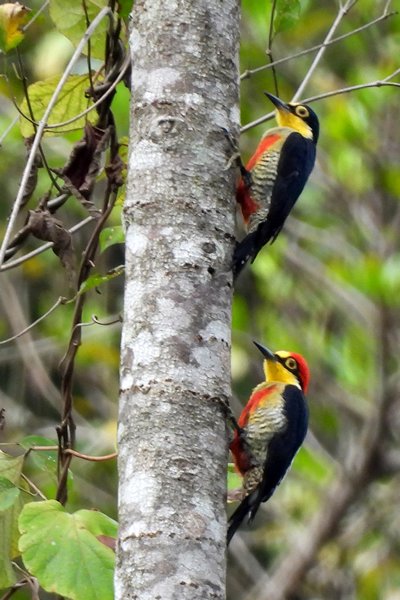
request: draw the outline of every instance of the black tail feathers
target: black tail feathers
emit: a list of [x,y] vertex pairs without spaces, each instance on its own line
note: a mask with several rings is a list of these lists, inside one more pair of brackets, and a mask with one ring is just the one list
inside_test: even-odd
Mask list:
[[234,279],[238,276],[249,260],[254,258],[257,254],[256,245],[256,236],[257,232],[256,231],[249,234],[240,242],[236,246],[233,256],[233,262],[232,267]]
[[240,242],[236,246],[233,257],[233,264],[232,266],[234,278],[235,280],[249,260],[254,261],[258,253],[264,245],[270,243],[272,244],[282,229],[283,223],[279,226],[274,226],[268,218],[267,220],[259,224],[258,228],[254,231],[250,233]]
[[230,518],[228,522],[227,545],[229,545],[230,541],[245,518],[250,511],[251,508],[250,503],[250,496],[246,496],[242,501],[233,513]]

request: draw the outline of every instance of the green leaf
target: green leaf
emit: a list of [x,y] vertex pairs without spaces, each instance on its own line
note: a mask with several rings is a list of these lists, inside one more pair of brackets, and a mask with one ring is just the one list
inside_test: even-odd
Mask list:
[[7,479],[15,485],[18,485],[24,460],[24,456],[22,455],[18,457],[12,457],[0,450],[0,476]]
[[[64,122],[74,117],[88,108],[93,102],[85,97],[85,92],[90,86],[89,76],[85,75],[70,75],[67,80],[48,119],[48,124],[50,125]],[[60,79],[59,74],[45,80],[36,82],[29,86],[28,93],[35,122],[37,122],[41,119],[54,92]],[[97,115],[96,111],[92,111],[85,116],[59,128],[52,129],[46,132],[55,135],[83,128],[87,120],[93,123],[97,120]],[[21,115],[20,120],[20,129],[23,136],[28,137],[34,134],[34,128],[32,124]],[[20,105],[20,109],[24,115],[30,116],[26,100],[25,98]]]
[[301,7],[299,0],[278,0],[276,6],[274,21],[274,32],[277,33],[286,31],[292,28],[296,23],[300,17]]
[[131,12],[133,4],[133,0],[118,0],[118,12],[121,18],[125,20],[125,21],[128,20],[130,12]]
[[[51,475],[52,479],[57,480],[57,451],[53,450],[47,451],[33,451],[29,453],[29,457],[39,469],[46,472]],[[41,436],[36,436],[32,435],[24,438],[18,444],[23,448],[27,450],[35,446],[57,446],[57,442]]]
[[[69,0],[66,7],[65,0],[50,0],[50,4],[49,8],[50,16],[58,31],[64,35],[77,47],[87,28],[87,23],[81,0]],[[104,60],[105,52],[105,36],[109,22],[106,16],[100,23],[96,31],[90,39],[91,57]],[[86,4],[88,16],[90,23],[95,18],[102,8],[107,7],[107,0],[86,0]],[[87,49],[83,51],[87,55]]]
[[[20,481],[21,470],[23,465],[24,457],[11,457],[0,450],[0,502],[2,506],[2,510],[0,510],[0,589],[6,588],[12,585],[15,581],[15,576],[13,572],[11,561],[18,554],[17,545],[19,534],[17,527],[17,522],[23,503],[19,493],[12,492],[7,501],[7,491],[15,490]],[[15,496],[12,503],[11,500],[11,495]]]
[[98,511],[82,509],[78,511],[74,515],[78,522],[95,536],[103,535],[115,538],[117,537],[118,529],[118,523],[110,517]]
[[8,479],[0,476],[0,512],[8,509],[12,506],[20,495],[20,490]]
[[24,564],[37,579],[42,587],[47,591],[56,593],[74,600],[113,600],[113,592],[114,552],[96,539],[96,535],[108,535],[116,530],[116,523],[101,513],[84,510],[71,514],[67,513],[61,504],[54,500],[30,503],[25,506],[20,516],[19,523],[21,533],[20,548]]
[[82,283],[78,292],[78,296],[90,290],[124,273],[124,265],[120,265],[111,270],[105,275],[95,274],[90,277]]
[[100,234],[99,241],[100,249],[102,253],[109,247],[116,244],[125,243],[125,235],[122,226],[112,226],[114,227],[109,227],[102,230]]
[[31,10],[17,2],[13,3],[5,3],[0,6],[0,51],[6,52],[17,46],[24,38],[22,27],[27,20],[28,14]]

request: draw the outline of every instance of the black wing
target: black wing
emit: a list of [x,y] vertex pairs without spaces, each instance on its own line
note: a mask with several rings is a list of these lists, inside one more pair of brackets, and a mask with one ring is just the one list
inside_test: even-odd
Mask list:
[[303,190],[315,163],[316,151],[316,146],[312,141],[295,132],[288,136],[282,148],[279,162],[277,175],[272,193],[270,209],[266,221],[259,226],[261,247],[270,241],[274,241],[282,228],[286,219]]
[[312,140],[305,138],[297,132],[293,132],[287,138],[282,148],[278,165],[276,178],[272,192],[270,208],[266,220],[260,224],[256,230],[245,237],[236,247],[233,259],[233,267],[234,277],[238,275],[249,259],[253,262],[261,248],[269,242],[273,242],[281,230],[287,217],[304,188],[315,162],[316,152],[316,147]]
[[268,447],[267,458],[264,467],[264,473],[262,482],[254,493],[254,497],[251,503],[250,514],[250,520],[253,519],[261,502],[266,502],[273,494],[276,488],[280,483],[286,474],[297,452],[301,446],[307,433],[308,423],[308,410],[305,398],[301,390],[295,386],[290,385],[285,388],[283,396],[285,401],[285,412],[287,420],[287,425],[285,429],[274,437]]

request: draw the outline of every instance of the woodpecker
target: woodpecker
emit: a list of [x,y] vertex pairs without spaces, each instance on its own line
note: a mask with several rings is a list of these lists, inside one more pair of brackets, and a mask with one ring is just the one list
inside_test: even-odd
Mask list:
[[276,107],[276,119],[279,126],[266,131],[255,152],[245,167],[239,162],[241,177],[237,186],[236,198],[240,206],[247,235],[236,247],[233,259],[233,268],[234,276],[238,275],[249,259],[253,262],[261,248],[269,242],[273,243],[281,230],[287,217],[303,189],[314,166],[316,154],[316,146],[319,135],[319,122],[315,113],[309,106],[300,104],[287,104],[271,94],[264,92]]
[[230,446],[236,469],[243,478],[243,490],[245,497],[229,519],[227,538],[228,544],[243,520],[248,516],[250,522],[254,518],[261,502],[266,502],[273,494],[288,470],[306,435],[308,424],[308,409],[305,397],[309,382],[309,371],[306,361],[300,354],[283,351],[273,352],[254,341],[264,357],[263,365],[265,380],[254,389],[247,404],[242,412]]

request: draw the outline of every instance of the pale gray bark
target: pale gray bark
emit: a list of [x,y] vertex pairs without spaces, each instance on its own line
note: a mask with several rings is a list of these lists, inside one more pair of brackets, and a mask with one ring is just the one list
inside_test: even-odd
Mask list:
[[230,342],[232,277],[230,269],[234,227],[234,169],[225,169],[231,152],[221,128],[238,132],[238,68],[239,8],[237,0],[137,0],[134,5],[131,37],[132,73],[131,144],[127,195],[124,215],[126,230],[126,284],[122,350],[119,431],[119,504],[120,538],[117,550],[116,600],[220,599],[225,597],[225,512],[227,432],[221,403],[230,399]]

